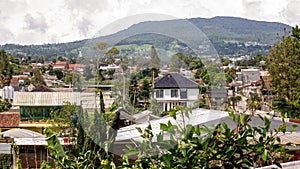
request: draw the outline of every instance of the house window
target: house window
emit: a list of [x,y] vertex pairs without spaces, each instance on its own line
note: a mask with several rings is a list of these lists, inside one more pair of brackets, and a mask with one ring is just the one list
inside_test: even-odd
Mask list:
[[178,97],[178,90],[171,90],[171,96],[172,98],[177,97]]
[[156,98],[163,98],[164,97],[164,93],[163,90],[156,90]]
[[180,92],[180,98],[183,99],[187,99],[187,89],[181,89]]

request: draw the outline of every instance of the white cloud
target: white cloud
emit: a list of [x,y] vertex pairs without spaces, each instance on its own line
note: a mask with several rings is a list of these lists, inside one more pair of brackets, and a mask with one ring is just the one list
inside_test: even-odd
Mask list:
[[0,27],[0,33],[1,37],[0,40],[0,44],[3,43],[7,43],[5,42],[12,41],[14,39],[14,35],[11,31],[6,28]]
[[217,0],[213,1],[209,0],[174,0],[170,1],[166,0],[72,0],[42,0],[0,0],[0,22],[1,26],[0,33],[4,35],[0,42],[1,44],[8,43],[35,44],[40,43],[63,42],[78,40],[91,37],[105,26],[119,19],[133,15],[147,13],[153,13],[170,15],[179,18],[204,17],[223,16],[228,16],[245,17],[251,19],[271,21],[277,21],[287,23],[293,26],[300,23],[299,19],[300,17],[300,0],[289,0],[285,1],[279,0]]
[[[300,18],[299,20],[300,16],[300,1],[298,0],[293,0],[289,1],[289,2],[286,7],[283,11],[283,15],[285,16],[287,23],[291,24],[292,26],[296,26],[294,25],[296,24],[300,25]],[[298,22],[297,24],[297,22],[295,23],[295,20],[299,21]]]
[[41,13],[38,13],[36,17],[34,17],[30,14],[26,14],[24,18],[25,24],[26,25],[25,28],[26,29],[34,31],[39,31],[43,33],[45,33],[48,28],[48,24],[47,26],[45,15],[44,17]]

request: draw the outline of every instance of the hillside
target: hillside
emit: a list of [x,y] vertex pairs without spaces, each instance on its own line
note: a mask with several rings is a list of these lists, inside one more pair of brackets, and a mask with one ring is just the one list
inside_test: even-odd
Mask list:
[[275,42],[277,38],[277,33],[283,33],[284,29],[290,30],[291,28],[290,26],[285,24],[274,22],[255,21],[242,18],[230,17],[215,17],[210,19],[200,18],[194,18],[189,20],[203,31],[212,41],[221,40],[236,41],[240,42],[255,41],[265,44],[271,44]]
[[[216,17],[212,18],[193,18],[188,20],[196,26],[207,35],[220,55],[245,55],[243,54],[255,55],[258,53],[266,54],[268,52],[269,46],[275,42],[279,35],[283,33],[285,29],[290,30],[291,26],[282,23],[257,21],[233,17]],[[32,45],[25,45],[9,44],[0,46],[1,48],[14,55],[24,55],[34,57],[42,55],[49,59],[58,55],[69,57],[77,57],[80,50],[84,50],[83,47],[88,40],[82,40],[73,42],[54,44]],[[170,44],[174,39],[162,35],[146,34],[140,34],[121,41],[115,45],[135,44],[137,45],[150,44],[157,47],[167,49],[171,47]],[[158,21],[144,22],[133,25],[127,29],[121,31],[114,34],[98,38],[91,39],[88,41],[88,45],[93,45],[93,43],[101,41],[111,42],[119,36],[146,29],[150,27],[159,25],[163,29],[167,29],[168,24],[171,22],[176,24],[177,20],[172,20],[170,21]],[[245,42],[249,42],[249,41],[260,45],[245,46]],[[188,33],[190,32],[181,31],[180,34],[186,34],[186,36],[193,36]]]

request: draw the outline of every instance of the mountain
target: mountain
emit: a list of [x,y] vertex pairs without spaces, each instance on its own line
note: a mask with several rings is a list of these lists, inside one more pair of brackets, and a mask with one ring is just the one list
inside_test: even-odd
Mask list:
[[[258,21],[234,17],[215,17],[211,18],[196,18],[186,19],[198,28],[207,36],[220,55],[255,55],[258,53],[267,54],[270,45],[275,43],[284,32],[284,30],[291,30],[291,26],[282,23],[272,22]],[[112,42],[116,42],[115,45],[120,45],[133,44],[137,45],[148,44],[168,49],[174,40],[175,39],[162,35],[156,35],[149,33],[142,33],[117,42],[115,41],[120,37],[125,37],[126,34],[133,34],[136,32],[142,32],[150,27],[159,27],[164,31],[168,31],[168,25],[177,25],[180,29],[183,19],[180,20],[154,21],[141,22],[114,34],[102,37],[66,43],[35,45],[26,45],[8,44],[0,46],[1,48],[14,55],[24,55],[32,57],[36,57],[42,55],[48,58],[59,55],[70,57],[77,57],[80,50],[84,50],[83,48],[87,45],[92,45],[97,42],[101,41]],[[193,36],[189,31],[180,31],[175,33],[185,36]]]
[[219,39],[220,40],[236,41],[240,42],[255,41],[266,44],[271,44],[275,42],[278,36],[277,37],[278,32],[280,34],[284,33],[284,29],[290,30],[291,26],[284,24],[276,22],[255,21],[242,18],[232,17],[215,17],[210,19],[202,18],[194,18],[189,20],[203,31],[205,33],[206,33],[210,40],[214,41]]

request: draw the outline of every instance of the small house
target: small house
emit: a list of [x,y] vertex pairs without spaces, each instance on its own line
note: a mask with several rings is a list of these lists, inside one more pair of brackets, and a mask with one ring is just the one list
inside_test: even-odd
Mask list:
[[174,109],[174,105],[179,105],[183,106],[192,107],[194,103],[198,100],[199,96],[199,85],[195,82],[185,77],[179,73],[169,73],[154,83],[154,89],[153,98],[156,99],[162,108],[163,111],[168,111]]

